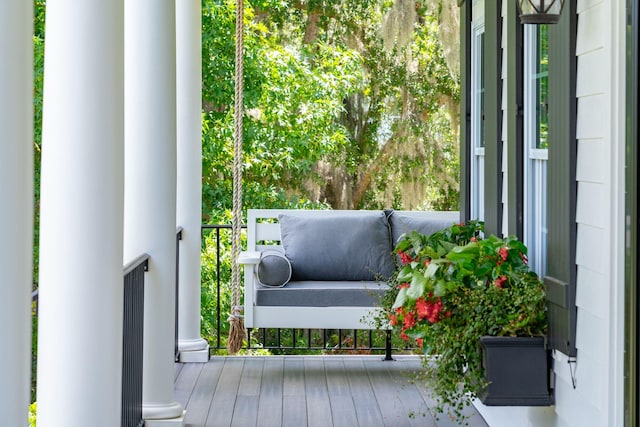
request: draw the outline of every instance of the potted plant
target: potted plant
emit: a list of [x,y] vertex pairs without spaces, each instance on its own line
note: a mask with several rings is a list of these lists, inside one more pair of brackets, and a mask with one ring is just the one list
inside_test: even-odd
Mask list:
[[[421,349],[426,354],[424,374],[434,392],[439,412],[447,411],[452,417],[462,418],[462,410],[477,396],[486,404],[539,406],[552,404],[549,389],[548,352],[545,348],[546,320],[545,287],[527,264],[526,247],[514,237],[500,238],[493,236],[482,238],[483,222],[471,221],[465,224],[456,224],[429,236],[414,232],[404,235],[395,248],[401,265],[397,272],[386,300],[390,322],[408,344]],[[521,353],[518,341],[527,349],[534,349],[534,355]]]

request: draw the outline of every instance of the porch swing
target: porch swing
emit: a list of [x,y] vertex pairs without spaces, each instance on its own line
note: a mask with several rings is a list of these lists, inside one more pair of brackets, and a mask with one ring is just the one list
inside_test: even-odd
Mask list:
[[[394,274],[396,264],[392,253],[393,245],[403,233],[414,230],[429,234],[459,221],[459,212],[422,212],[367,210],[331,210],[325,211],[278,209],[249,209],[247,215],[247,251],[241,252],[242,203],[243,47],[244,0],[236,0],[236,40],[232,236],[232,263],[230,331],[227,346],[229,354],[235,354],[242,346],[251,328],[268,328],[354,330],[354,351],[357,346],[356,330],[386,330],[385,360],[391,360],[391,328],[389,324],[378,325],[373,319],[383,317],[379,301],[389,287],[387,281]],[[241,265],[244,265],[244,305],[241,304]]]

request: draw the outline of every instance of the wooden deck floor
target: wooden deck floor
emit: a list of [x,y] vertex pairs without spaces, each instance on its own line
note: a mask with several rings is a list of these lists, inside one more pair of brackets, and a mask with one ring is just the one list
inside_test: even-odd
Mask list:
[[[430,400],[422,385],[411,383],[407,374],[421,368],[420,358],[410,356],[396,356],[396,361],[384,362],[380,356],[270,356],[266,357],[213,357],[209,363],[176,364],[175,397],[187,410],[185,421],[186,427],[219,427],[234,426],[277,427],[282,426],[299,427],[310,426],[327,427],[334,426],[355,427],[359,426],[376,427],[416,426],[427,427],[455,426],[445,415],[437,422],[427,411]],[[473,427],[488,426],[472,407],[468,409],[473,415],[468,424]]]

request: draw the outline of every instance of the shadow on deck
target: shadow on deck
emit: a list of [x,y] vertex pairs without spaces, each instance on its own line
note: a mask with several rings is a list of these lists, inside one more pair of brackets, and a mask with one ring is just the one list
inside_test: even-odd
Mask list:
[[[427,409],[432,403],[424,386],[410,382],[410,374],[422,368],[420,358],[413,356],[396,356],[396,362],[383,362],[381,356],[269,356],[265,357],[213,357],[209,363],[176,364],[175,383],[175,397],[187,410],[185,421],[187,427],[202,427],[251,426],[260,427],[279,426],[302,427],[306,426],[383,427],[407,426],[440,427],[456,425],[445,415],[436,421]],[[473,415],[469,422],[472,427],[488,426],[472,406],[468,411]]]

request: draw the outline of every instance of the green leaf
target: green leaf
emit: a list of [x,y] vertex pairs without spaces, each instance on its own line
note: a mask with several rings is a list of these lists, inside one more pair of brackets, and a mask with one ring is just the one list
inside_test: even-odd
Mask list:
[[424,338],[426,334],[423,328],[413,328],[410,330],[406,331],[407,336],[414,340],[420,338]]
[[393,310],[403,306],[406,303],[407,299],[407,288],[403,288],[399,290],[399,291],[395,301],[392,307]]
[[445,254],[449,252],[454,249],[457,245],[453,242],[441,241],[440,243],[443,249],[446,251]]
[[449,288],[447,285],[447,282],[443,281],[444,280],[439,280],[435,285],[433,293],[435,297],[441,297],[446,295]]
[[406,282],[410,282],[413,276],[413,270],[410,265],[407,265],[402,268],[398,273],[398,275],[396,281],[399,283]]
[[411,284],[407,292],[407,296],[413,300],[415,300],[424,295],[427,282],[427,279],[423,275],[419,274],[415,274],[412,279]]
[[424,274],[424,277],[429,278],[433,278],[437,272],[440,266],[438,261],[432,261],[427,267]]

